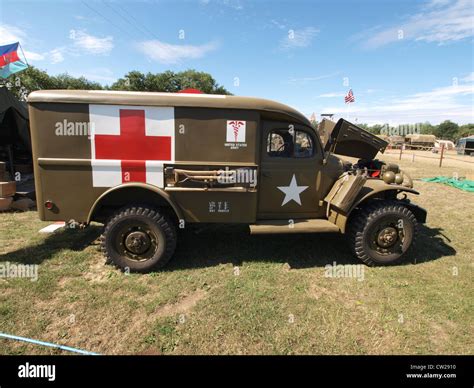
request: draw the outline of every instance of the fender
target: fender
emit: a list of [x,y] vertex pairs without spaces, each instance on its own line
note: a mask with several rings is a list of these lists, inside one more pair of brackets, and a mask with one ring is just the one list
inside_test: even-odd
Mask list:
[[401,192],[406,192],[414,194],[419,195],[419,192],[409,187],[400,185],[392,184],[386,184],[383,180],[375,179],[368,179],[365,184],[356,198],[348,213],[349,215],[354,208],[358,206],[358,205],[371,197],[375,197],[379,194],[384,192],[393,191],[395,195]]
[[155,186],[144,183],[128,183],[112,187],[100,195],[96,200],[92,206],[89,212],[87,220],[87,224],[91,223],[95,211],[99,209],[102,201],[106,198],[112,193],[115,193],[121,190],[124,190],[132,188],[137,188],[146,190],[155,193],[168,203],[175,213],[178,220],[184,219],[180,208],[164,190],[159,188]]
[[386,184],[383,180],[375,179],[368,179],[358,194],[348,212],[344,213],[336,208],[330,208],[328,216],[328,220],[335,224],[339,228],[342,233],[345,233],[347,222],[353,210],[362,203],[372,198],[396,198],[398,193],[403,192],[419,195],[419,192],[410,187],[393,184]]

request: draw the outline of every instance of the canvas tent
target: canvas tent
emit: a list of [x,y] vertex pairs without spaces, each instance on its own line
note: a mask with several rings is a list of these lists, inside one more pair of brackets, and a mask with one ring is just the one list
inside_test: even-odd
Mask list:
[[13,148],[19,148],[31,154],[31,143],[29,131],[29,123],[27,103],[18,101],[12,93],[5,87],[0,87],[0,147],[9,146]]

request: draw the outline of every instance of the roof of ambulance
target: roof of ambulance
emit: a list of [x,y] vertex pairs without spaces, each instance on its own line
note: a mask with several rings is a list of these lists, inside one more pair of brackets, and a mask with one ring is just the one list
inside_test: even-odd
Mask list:
[[271,100],[249,97],[222,95],[150,92],[120,91],[84,90],[39,90],[31,93],[28,97],[28,103],[35,103],[41,102],[52,103],[75,103],[98,104],[163,106],[213,108],[232,109],[255,110],[265,112],[271,112],[283,115],[289,116],[298,123],[305,125],[311,126],[310,121],[302,114],[296,110],[286,105]]

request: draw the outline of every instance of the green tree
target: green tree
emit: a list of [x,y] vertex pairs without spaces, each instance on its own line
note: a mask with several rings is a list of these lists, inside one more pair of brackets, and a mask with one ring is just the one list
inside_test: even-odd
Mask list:
[[382,130],[383,126],[379,124],[374,124],[376,125],[371,126],[365,123],[358,123],[357,126],[373,134],[375,134],[377,135],[381,133],[381,128]]
[[176,73],[171,71],[166,71],[162,73],[150,73],[145,74],[138,71],[131,71],[111,85],[111,90],[155,91],[158,92],[177,92],[184,89],[191,88],[198,89],[207,94],[230,94],[223,86],[219,85],[211,75],[207,73],[194,70],[188,70]]
[[178,86],[180,90],[189,88],[193,88],[198,89],[207,94],[230,94],[224,87],[220,86],[210,74],[203,72],[199,72],[191,69],[176,74],[178,81]]
[[381,128],[382,130],[383,126],[379,124],[375,124],[375,125],[369,127],[368,131],[373,134],[378,135],[381,133]]
[[455,123],[449,120],[446,120],[438,125],[434,130],[433,133],[435,136],[441,139],[451,140],[455,140],[459,128],[458,124]]
[[[145,74],[139,71],[130,71],[124,77],[120,78],[107,89],[118,90],[141,91],[177,92],[183,89],[190,88],[195,88],[209,94],[230,94],[224,87],[218,84],[210,74],[193,70],[188,70],[176,73],[170,70],[160,73],[149,73]],[[46,71],[41,70],[32,65],[20,73],[13,74],[8,79],[0,81],[0,85],[6,85],[18,99],[25,101],[29,93],[36,90],[49,89],[60,89],[99,90],[104,88],[101,84],[88,80],[84,77],[74,77],[66,73],[55,76],[48,75]]]
[[98,89],[102,89],[102,87],[99,83],[92,82],[83,77],[76,78],[71,76],[66,73],[55,76],[50,76],[44,71],[30,65],[28,68],[21,72],[12,75],[5,80],[2,80],[1,84],[5,86],[20,100],[25,101],[28,94],[36,90],[51,89],[85,89],[89,90]]
[[162,73],[157,73],[155,74],[149,73],[146,75],[145,82],[147,90],[153,91],[172,92],[178,92],[180,89],[178,84],[178,80],[175,73],[169,70]]
[[54,89],[55,87],[54,81],[51,78],[47,73],[32,66],[19,73],[13,74],[6,79],[1,81],[2,85],[7,87],[18,99],[24,101],[29,93],[36,90],[45,89]]
[[73,77],[66,73],[51,77],[53,83],[57,89],[61,89],[84,90],[99,90],[104,88],[99,83],[88,80],[84,77],[78,77],[80,78]]
[[111,85],[110,89],[114,90],[137,91],[152,91],[146,87],[145,78],[147,77],[142,72],[136,71],[129,71],[124,77],[119,79]]
[[456,138],[458,139],[463,137],[467,137],[473,135],[474,135],[474,124],[472,123],[468,124],[465,124],[459,127]]
[[421,123],[420,128],[421,135],[422,134],[434,134],[435,127],[428,122],[423,122],[425,123]]

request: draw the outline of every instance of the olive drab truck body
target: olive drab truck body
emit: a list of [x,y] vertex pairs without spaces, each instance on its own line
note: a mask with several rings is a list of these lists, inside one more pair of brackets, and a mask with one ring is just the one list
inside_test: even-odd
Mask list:
[[[423,222],[426,216],[424,210],[397,196],[400,192],[416,193],[408,176],[396,166],[374,160],[377,153],[384,150],[387,143],[343,119],[335,124],[328,143],[322,144],[316,130],[305,116],[288,106],[264,99],[217,95],[130,92],[53,90],[33,92],[28,96],[38,209],[41,220],[74,222],[85,226],[94,220],[105,224],[103,247],[107,256],[117,265],[139,271],[162,267],[172,255],[177,238],[176,231],[190,223],[247,223],[252,233],[345,232],[352,225],[351,214],[362,214],[363,203],[380,206],[388,201],[409,212],[408,219],[414,226],[407,232],[414,234],[416,220]],[[401,233],[392,223],[376,235],[388,241]],[[345,161],[333,154],[361,158],[356,164]],[[375,258],[363,260],[369,264],[384,262]]]

